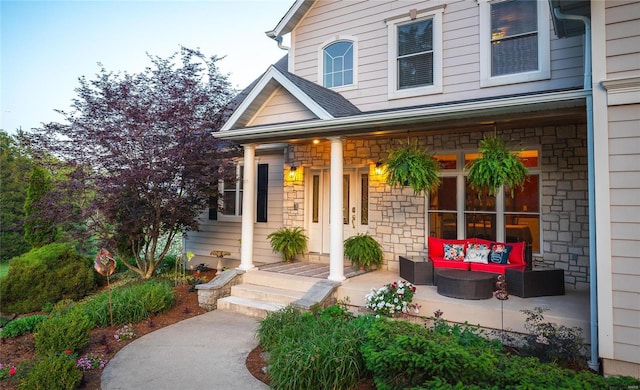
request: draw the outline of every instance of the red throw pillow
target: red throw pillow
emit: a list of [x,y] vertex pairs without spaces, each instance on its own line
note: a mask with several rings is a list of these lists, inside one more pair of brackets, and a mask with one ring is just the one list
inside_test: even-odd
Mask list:
[[460,244],[465,245],[467,241],[463,240],[444,239],[433,237],[428,237],[428,256],[436,258],[444,258],[444,244]]

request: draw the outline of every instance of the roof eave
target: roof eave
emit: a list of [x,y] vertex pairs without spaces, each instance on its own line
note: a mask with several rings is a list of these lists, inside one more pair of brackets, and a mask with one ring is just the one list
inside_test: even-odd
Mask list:
[[523,96],[500,98],[479,102],[467,102],[431,107],[421,107],[387,112],[365,113],[353,116],[321,120],[314,120],[228,130],[214,133],[214,137],[240,142],[265,142],[278,140],[326,137],[330,136],[351,135],[361,130],[365,131],[374,127],[385,127],[414,124],[420,122],[435,122],[471,118],[475,116],[500,115],[526,111],[538,111],[555,109],[564,102],[584,100],[590,92],[582,90],[572,90]]
[[283,36],[289,33],[293,30],[315,1],[316,0],[297,0],[289,9],[274,29],[264,32],[267,36],[273,39]]

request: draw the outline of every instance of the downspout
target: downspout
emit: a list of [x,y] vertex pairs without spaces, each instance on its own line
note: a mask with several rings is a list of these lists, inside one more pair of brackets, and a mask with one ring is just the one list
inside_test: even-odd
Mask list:
[[580,15],[567,15],[560,12],[558,8],[554,8],[554,13],[556,17],[560,19],[581,21],[585,27],[584,73],[584,90],[589,92],[586,98],[587,132],[587,138],[588,156],[592,157],[588,159],[588,202],[589,226],[590,294],[590,336],[591,350],[590,359],[588,362],[588,367],[595,371],[599,372],[598,333],[597,278],[596,242],[595,196],[594,140],[592,79],[591,66],[592,62],[591,45],[591,23],[588,17]]
[[271,38],[275,40],[277,42],[278,48],[287,51],[291,48],[283,45],[283,37],[281,36],[272,36]]

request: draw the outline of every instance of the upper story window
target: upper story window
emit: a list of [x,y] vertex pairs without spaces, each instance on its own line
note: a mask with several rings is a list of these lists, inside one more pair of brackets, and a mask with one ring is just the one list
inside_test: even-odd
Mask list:
[[544,2],[523,0],[479,0],[480,6],[480,24],[481,86],[483,87],[532,81],[550,78],[550,50],[549,19],[548,8]]
[[429,85],[433,85],[433,19],[429,18],[418,22],[402,25],[397,27],[398,48],[397,53],[398,89],[403,89]]
[[390,99],[410,97],[442,92],[442,14],[445,7],[438,7],[430,10],[411,10],[408,16],[403,16],[387,20],[389,49],[388,53],[388,79],[389,87],[388,94]]
[[345,40],[336,42],[326,46],[323,50],[323,83],[324,87],[331,88],[354,84],[354,42]]

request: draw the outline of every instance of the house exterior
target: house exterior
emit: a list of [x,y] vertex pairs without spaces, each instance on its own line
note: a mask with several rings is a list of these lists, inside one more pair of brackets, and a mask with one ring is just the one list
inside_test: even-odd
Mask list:
[[[324,1],[298,0],[267,35],[282,44],[283,35],[291,38],[284,57],[237,97],[233,113],[215,136],[240,143],[245,151],[237,166],[239,181],[222,185],[217,203],[200,217],[201,231],[189,233],[184,246],[205,262],[211,250],[227,250],[240,269],[251,271],[257,263],[278,262],[280,257],[272,252],[266,235],[282,226],[301,226],[310,238],[308,260],[330,262],[330,280],[343,281],[343,239],[367,232],[383,245],[385,269],[398,270],[398,256],[425,256],[428,236],[451,238],[481,237],[499,241],[526,241],[533,251],[533,267],[553,267],[565,270],[565,288],[591,291],[591,368],[601,365],[606,374],[640,375],[640,149],[640,1]],[[499,135],[520,151],[530,174],[523,190],[501,189],[496,196],[474,192],[467,186],[465,165],[477,157],[478,142],[485,136]],[[415,194],[412,189],[388,187],[382,162],[390,149],[401,147],[410,141],[430,150],[442,165],[441,185],[433,194]]]

